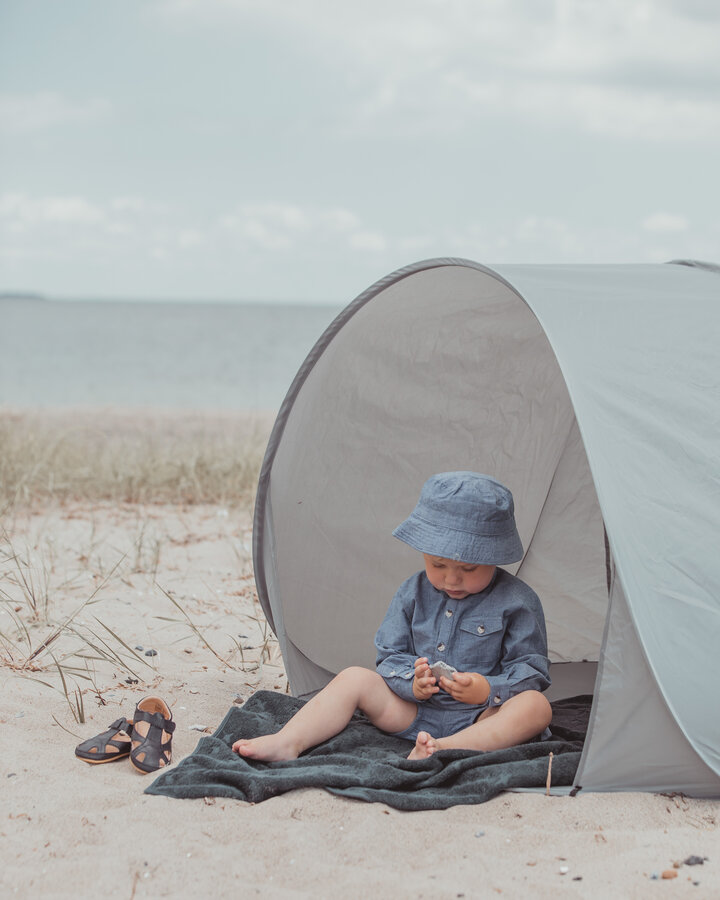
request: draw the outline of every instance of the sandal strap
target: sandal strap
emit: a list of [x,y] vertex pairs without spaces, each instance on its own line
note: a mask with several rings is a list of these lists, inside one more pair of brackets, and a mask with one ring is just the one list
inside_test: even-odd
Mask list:
[[120,732],[121,731],[125,732],[128,736],[132,736],[132,723],[128,721],[125,717],[121,717],[113,722],[108,728],[108,731],[113,730]]
[[160,712],[150,713],[142,710],[136,709],[134,720],[137,722],[139,720],[149,722],[151,726],[162,730],[172,735],[176,727],[176,723],[171,719],[167,719]]
[[[149,724],[148,732],[144,737],[136,730],[133,737],[133,747],[129,758],[144,771],[150,771],[161,767],[161,763],[168,766],[171,762],[172,750],[172,734],[177,726],[171,718],[165,718],[161,712],[150,713],[136,708],[135,722],[143,721]],[[140,764],[137,757],[142,754],[144,760]]]
[[87,752],[107,753],[107,746],[109,745],[120,751],[126,750],[128,746],[128,740],[119,740],[119,735],[124,732],[131,741],[132,739],[132,724],[126,718],[122,717],[114,722],[103,732],[81,743],[78,747]]

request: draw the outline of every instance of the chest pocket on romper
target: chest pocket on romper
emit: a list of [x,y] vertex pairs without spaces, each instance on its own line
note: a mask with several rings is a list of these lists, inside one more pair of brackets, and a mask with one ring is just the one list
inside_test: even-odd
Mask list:
[[472,620],[466,619],[459,625],[458,633],[457,661],[453,660],[453,664],[461,671],[474,671],[484,674],[491,672],[501,659],[504,630],[502,617],[485,617],[475,616]]

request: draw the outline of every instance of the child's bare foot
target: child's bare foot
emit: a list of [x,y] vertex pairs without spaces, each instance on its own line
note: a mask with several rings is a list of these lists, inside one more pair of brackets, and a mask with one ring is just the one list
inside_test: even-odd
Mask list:
[[435,753],[439,748],[436,739],[432,737],[429,733],[422,731],[418,733],[415,746],[409,755],[407,759],[424,759],[429,757]]
[[286,739],[282,734],[278,733],[251,739],[240,739],[231,746],[233,751],[244,757],[264,761],[280,761],[296,759],[299,755],[299,751],[296,745]]

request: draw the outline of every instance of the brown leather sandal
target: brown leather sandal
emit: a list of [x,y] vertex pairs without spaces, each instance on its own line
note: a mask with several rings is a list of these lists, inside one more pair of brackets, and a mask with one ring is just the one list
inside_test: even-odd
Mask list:
[[82,760],[92,764],[98,764],[112,762],[127,757],[131,751],[132,741],[133,723],[122,717],[112,723],[107,730],[79,744],[75,749],[75,755]]
[[133,722],[132,747],[130,753],[130,760],[133,766],[143,773],[153,772],[170,764],[172,752],[172,735],[176,727],[169,708],[162,699],[154,697],[146,697],[137,704]]

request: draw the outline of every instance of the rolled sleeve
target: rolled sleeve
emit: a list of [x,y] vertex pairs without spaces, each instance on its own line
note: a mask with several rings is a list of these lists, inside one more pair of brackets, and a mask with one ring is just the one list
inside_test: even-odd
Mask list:
[[403,699],[415,702],[419,702],[413,693],[414,663],[408,668],[406,654],[392,654],[377,665],[377,671],[383,678],[390,689],[397,695]]
[[414,605],[414,595],[404,584],[397,592],[375,637],[375,644],[377,652],[376,661],[377,670],[392,691],[403,699],[418,703],[413,693],[414,664],[417,657],[412,637],[412,616]]
[[515,610],[508,623],[503,643],[503,651],[498,674],[490,674],[486,676],[490,686],[490,694],[488,700],[490,706],[499,706],[513,696],[527,690],[545,691],[550,686],[549,663],[547,655],[547,641],[543,614],[538,600],[537,609],[525,606]]

